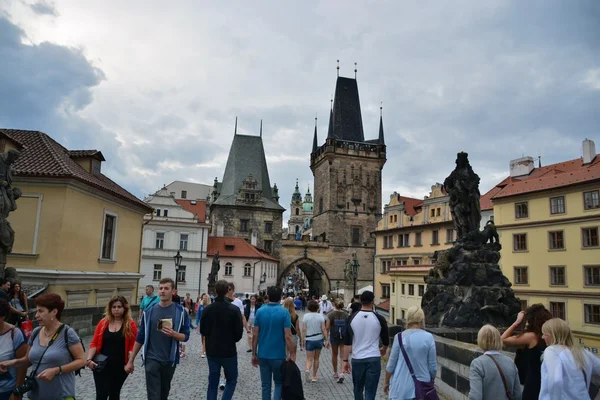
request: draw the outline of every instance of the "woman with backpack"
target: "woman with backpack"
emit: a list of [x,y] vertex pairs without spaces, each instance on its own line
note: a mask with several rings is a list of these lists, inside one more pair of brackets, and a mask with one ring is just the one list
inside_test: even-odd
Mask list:
[[308,313],[303,316],[303,334],[307,358],[305,372],[305,376],[306,382],[317,382],[317,375],[319,364],[320,353],[323,347],[328,347],[328,334],[324,317],[319,311],[319,303],[315,300],[310,300],[307,305]]
[[341,359],[344,347],[344,341],[346,334],[346,322],[348,315],[344,309],[344,303],[343,299],[336,299],[334,302],[335,310],[327,314],[326,328],[329,333],[330,342],[332,353],[332,363],[334,374],[333,378],[339,383],[343,383],[344,379],[343,372],[338,375],[338,357]]

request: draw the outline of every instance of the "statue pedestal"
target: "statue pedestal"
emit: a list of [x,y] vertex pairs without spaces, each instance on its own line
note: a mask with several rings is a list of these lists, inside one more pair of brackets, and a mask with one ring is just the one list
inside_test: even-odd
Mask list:
[[343,297],[345,305],[347,305],[350,303],[351,303],[353,296],[353,286],[346,286],[348,287],[344,287],[344,292]]
[[216,296],[216,291],[215,289],[216,283],[209,283],[207,287],[207,292],[210,296],[212,294]]
[[452,248],[439,253],[436,266],[424,280],[428,284],[427,290],[422,299],[422,307],[425,313],[426,326],[435,327],[468,328],[479,328],[486,324],[491,324],[499,328],[508,326],[515,320],[517,315],[521,310],[520,302],[515,296],[509,281],[503,274],[498,264],[500,257],[499,251],[501,247],[498,243],[490,244],[478,244],[468,242],[455,244]]

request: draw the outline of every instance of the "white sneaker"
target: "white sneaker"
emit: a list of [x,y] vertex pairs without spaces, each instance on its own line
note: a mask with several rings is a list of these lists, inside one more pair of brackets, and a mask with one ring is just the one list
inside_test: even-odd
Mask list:
[[226,383],[225,379],[221,379],[219,383],[219,389],[223,390],[225,389],[225,385]]
[[312,376],[310,371],[305,371],[305,381],[308,383],[310,383],[312,379]]
[[343,373],[339,375],[339,379],[338,379],[337,383],[341,383],[339,384],[343,383],[345,378],[344,379],[344,375]]

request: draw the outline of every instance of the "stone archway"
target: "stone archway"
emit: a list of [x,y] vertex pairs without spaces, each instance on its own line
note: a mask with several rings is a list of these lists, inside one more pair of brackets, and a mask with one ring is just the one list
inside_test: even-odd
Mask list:
[[322,266],[314,260],[309,258],[298,258],[287,266],[279,276],[278,281],[280,285],[284,285],[288,275],[293,272],[299,269],[303,272],[307,279],[309,284],[309,295],[321,296],[323,294],[328,294],[331,289],[329,277]]

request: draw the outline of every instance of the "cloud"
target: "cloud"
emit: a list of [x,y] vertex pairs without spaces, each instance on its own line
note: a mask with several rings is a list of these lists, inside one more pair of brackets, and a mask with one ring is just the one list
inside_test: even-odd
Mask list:
[[58,13],[53,3],[42,0],[40,0],[35,3],[30,5],[30,7],[36,14],[43,15],[58,16]]

